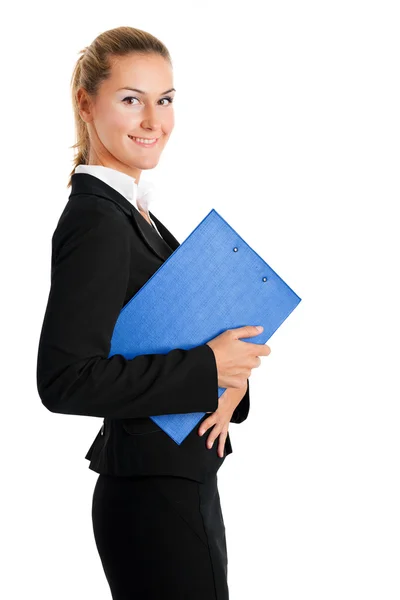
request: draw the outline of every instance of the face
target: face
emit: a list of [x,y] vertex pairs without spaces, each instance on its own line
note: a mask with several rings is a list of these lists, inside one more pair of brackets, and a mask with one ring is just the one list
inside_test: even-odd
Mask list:
[[[132,55],[112,58],[110,77],[101,83],[96,98],[90,98],[82,87],[78,91],[77,96],[80,107],[80,114],[87,124],[91,148],[88,162],[113,168],[122,171],[135,178],[138,184],[141,171],[155,167],[174,127],[174,113],[172,103],[174,97],[172,68],[169,62],[160,55],[153,54],[145,56]],[[133,140],[130,136],[137,138],[144,138],[149,141],[156,140],[154,143],[148,144]]]

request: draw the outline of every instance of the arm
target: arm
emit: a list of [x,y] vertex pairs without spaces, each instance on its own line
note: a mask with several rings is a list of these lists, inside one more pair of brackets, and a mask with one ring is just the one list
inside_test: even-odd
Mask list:
[[245,394],[235,409],[229,422],[236,423],[242,423],[247,418],[249,411],[249,379],[247,379],[247,389]]
[[140,355],[128,360],[118,353],[107,359],[114,326],[125,299],[129,273],[135,266],[130,264],[129,229],[118,215],[70,209],[60,220],[53,236],[51,286],[39,342],[37,362],[37,389],[43,404],[50,412],[116,418],[130,418],[179,413],[215,411],[218,406],[218,374],[213,350],[206,344],[187,350],[175,349],[166,354]]

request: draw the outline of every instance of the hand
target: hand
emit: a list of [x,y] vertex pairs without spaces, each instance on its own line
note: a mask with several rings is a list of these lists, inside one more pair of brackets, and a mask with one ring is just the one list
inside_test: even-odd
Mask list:
[[244,396],[247,390],[247,379],[246,385],[239,388],[227,388],[219,398],[219,404],[217,410],[201,423],[198,432],[201,437],[209,428],[214,426],[208,437],[207,444],[208,449],[211,449],[216,438],[219,436],[219,440],[218,453],[220,457],[223,457],[226,438],[227,438],[230,421],[235,409]]
[[258,336],[262,333],[253,326],[244,326],[236,328],[225,330],[221,334],[206,343],[214,353],[218,376],[218,386],[225,388],[239,388],[247,384],[247,380],[250,376],[253,368],[258,368],[261,363],[260,357],[269,355],[271,351],[270,347],[265,344],[254,343],[240,339]]

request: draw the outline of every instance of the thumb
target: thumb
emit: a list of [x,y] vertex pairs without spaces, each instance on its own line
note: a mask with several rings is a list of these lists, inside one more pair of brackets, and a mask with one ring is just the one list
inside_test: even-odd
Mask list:
[[238,338],[242,338],[253,337],[260,334],[263,330],[263,326],[243,326],[245,327],[240,327],[233,330],[235,332],[235,336]]

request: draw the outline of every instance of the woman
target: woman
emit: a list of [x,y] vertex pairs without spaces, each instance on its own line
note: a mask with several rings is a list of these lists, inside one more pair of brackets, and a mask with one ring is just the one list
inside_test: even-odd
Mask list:
[[[72,80],[72,95],[77,135],[75,167],[70,176],[71,193],[52,237],[51,287],[39,343],[37,371],[38,392],[44,405],[52,412],[103,417],[104,423],[86,455],[92,470],[99,473],[93,495],[92,515],[95,541],[114,600],[153,599],[228,600],[226,537],[217,484],[217,471],[231,450],[228,423],[245,421],[249,410],[249,378],[251,371],[270,350],[268,346],[243,342],[239,338],[256,336],[260,332],[251,326],[226,331],[206,344],[187,350],[175,349],[166,354],[141,355],[129,360],[118,354],[108,358],[114,325],[122,308],[180,244],[138,197],[140,172],[155,167],[174,127],[172,63],[166,47],[152,35],[134,28],[121,27],[100,34],[78,59]],[[150,419],[150,415],[182,413],[187,412],[208,412],[180,446]],[[228,388],[218,399],[218,386]]]

